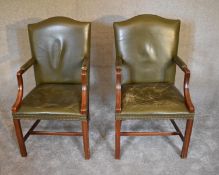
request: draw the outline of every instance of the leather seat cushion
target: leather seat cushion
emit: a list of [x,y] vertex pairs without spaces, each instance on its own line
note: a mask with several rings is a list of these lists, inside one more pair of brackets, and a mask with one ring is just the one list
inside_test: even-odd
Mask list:
[[141,83],[137,84],[126,84],[122,85],[122,109],[121,113],[116,113],[116,119],[120,119],[124,120],[129,119],[159,119],[174,118],[172,119],[181,118],[193,118],[194,114],[189,112],[184,102],[184,98],[178,90],[173,84],[167,83]]
[[21,105],[19,109],[16,113],[13,113],[14,118],[18,118],[39,119],[43,119],[47,120],[51,119],[70,120],[86,120],[86,115],[84,115],[80,114],[81,102],[81,84],[43,84],[35,87],[23,100]]

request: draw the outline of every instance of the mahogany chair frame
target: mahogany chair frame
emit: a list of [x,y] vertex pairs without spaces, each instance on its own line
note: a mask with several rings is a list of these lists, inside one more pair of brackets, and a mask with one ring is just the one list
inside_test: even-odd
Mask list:
[[[181,139],[183,143],[182,149],[181,152],[181,158],[183,159],[187,158],[188,151],[189,147],[193,124],[193,119],[187,119],[186,122],[185,134],[183,135],[181,131],[174,120],[172,119],[170,120],[176,131],[172,132],[121,132],[121,130],[122,120],[115,120],[115,159],[120,159],[120,137],[123,136],[169,136],[178,135]],[[173,60],[179,67],[184,73],[184,82],[183,86],[184,92],[184,100],[188,110],[193,113],[195,112],[195,109],[193,105],[190,97],[189,86],[190,75],[190,71],[186,65],[179,57],[175,57]],[[116,58],[116,113],[120,113],[121,111],[121,93],[122,95],[121,88],[121,77],[122,79],[121,71],[122,71],[121,67],[122,63],[121,59]]]
[[[59,136],[82,136],[83,138],[84,152],[85,159],[90,159],[89,140],[89,119],[81,121],[81,125],[82,131],[80,132],[61,132],[41,131],[36,131],[34,130],[40,122],[40,120],[36,120],[24,136],[23,135],[20,119],[13,119],[14,127],[15,125],[15,130],[19,147],[20,149],[20,153],[22,157],[26,157],[27,153],[26,149],[25,142],[31,134],[32,135],[38,135]],[[15,102],[13,106],[12,107],[12,111],[13,113],[17,112],[22,102],[23,96],[24,85],[23,84],[23,79],[22,75],[35,63],[35,59],[31,58],[28,62],[23,65],[17,73],[18,89],[17,97]],[[88,96],[87,79],[88,79],[87,74],[87,70],[88,60],[89,59],[85,58],[82,65],[81,72],[82,86],[81,107],[81,111],[80,109],[81,114],[85,114],[88,115],[88,111],[87,106],[88,101],[87,94]]]

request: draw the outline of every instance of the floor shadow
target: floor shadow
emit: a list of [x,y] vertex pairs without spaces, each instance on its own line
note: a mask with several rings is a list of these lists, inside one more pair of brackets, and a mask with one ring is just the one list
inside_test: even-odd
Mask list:
[[[162,121],[155,121],[151,120],[153,121],[137,121],[131,122],[129,121],[127,125],[123,122],[121,131],[134,131],[138,132],[138,131],[142,132],[146,131],[147,132],[165,132],[170,131],[174,132],[175,130],[173,126],[172,128],[170,121],[169,123],[166,121],[160,120]],[[125,150],[132,145],[135,139],[137,139],[137,137],[122,137],[121,148],[121,155],[124,154]],[[178,154],[180,154],[181,149],[180,149],[178,145],[177,145],[167,136],[163,136],[162,139],[163,141],[172,146],[174,151]],[[175,136],[175,139],[181,139],[177,136]],[[142,139],[147,139],[147,137],[143,137]],[[148,136],[151,137],[156,137],[154,136]]]
[[[178,54],[188,66],[190,69],[192,65],[191,65],[194,59],[193,57],[194,47],[194,41],[195,41],[194,37],[195,31],[195,26],[193,22],[191,21],[181,21],[181,25],[179,43],[178,50]],[[183,83],[184,73],[177,67],[175,83],[178,88],[179,88],[182,93],[183,91]]]
[[[0,57],[0,67],[2,76],[0,78],[1,83],[8,88],[2,88],[1,91],[3,95],[1,97],[0,102],[2,105],[6,101],[12,102],[10,103],[12,104],[16,100],[17,86],[16,73],[21,65],[23,65],[31,56],[29,44],[29,42],[27,30],[27,24],[32,23],[34,23],[40,20],[39,18],[29,18],[31,19],[26,19],[6,26],[7,38],[6,36],[7,42],[7,48],[8,52],[4,55]],[[32,88],[34,84],[34,77],[32,76],[28,76],[24,75],[24,81],[25,89],[24,94]],[[1,105],[0,107],[0,111],[7,113],[10,111],[11,107],[12,106],[6,106]],[[29,71],[28,74],[32,75]]]
[[104,16],[92,22],[91,50],[91,96],[90,100],[91,112],[91,120],[94,120],[93,124],[94,129],[99,133],[94,142],[93,148],[95,148],[99,142],[105,141],[107,142],[106,138],[113,129],[114,131],[114,119],[115,103],[114,105],[115,98],[114,94],[115,84],[115,76],[114,78],[115,73],[114,69],[115,57],[114,36],[113,27],[113,22],[124,20],[124,17],[120,16]]

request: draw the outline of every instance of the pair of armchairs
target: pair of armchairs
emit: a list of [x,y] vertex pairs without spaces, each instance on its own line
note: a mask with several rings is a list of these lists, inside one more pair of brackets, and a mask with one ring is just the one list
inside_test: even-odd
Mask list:
[[[183,142],[181,157],[186,159],[188,151],[194,116],[194,107],[191,100],[189,92],[189,82],[190,72],[186,65],[177,55],[180,25],[180,21],[162,18],[154,15],[140,15],[125,21],[114,23],[115,40],[116,50],[116,102],[115,125],[115,158],[120,160],[120,136],[160,136],[179,135]],[[85,159],[90,159],[89,142],[89,76],[90,42],[91,24],[88,22],[81,22],[65,17],[54,17],[37,23],[28,25],[28,28],[32,57],[27,63],[23,65],[17,73],[18,85],[18,92],[16,101],[12,108],[13,121],[20,150],[21,156],[27,156],[25,142],[30,135],[83,136]],[[122,121],[129,120],[151,120],[153,119],[166,119],[170,120],[176,131],[172,132],[122,132],[121,127]],[[64,120],[81,121],[82,132],[62,132],[36,131],[35,129],[41,120]],[[31,67],[33,65],[35,74],[36,86],[23,100],[23,83],[22,74]],[[184,83],[184,97],[174,86],[176,66],[177,64],[185,74]],[[22,119],[37,120],[25,135],[23,135],[20,120]],[[184,136],[173,119],[185,119],[187,122]]]

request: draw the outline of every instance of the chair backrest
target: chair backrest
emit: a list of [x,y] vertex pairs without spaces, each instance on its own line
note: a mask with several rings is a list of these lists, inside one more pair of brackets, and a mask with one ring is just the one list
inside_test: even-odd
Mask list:
[[32,55],[36,60],[36,64],[34,66],[35,79],[37,84],[48,83],[81,83],[81,70],[82,62],[85,57],[89,58],[90,50],[90,22],[82,22],[76,21],[70,18],[62,17],[53,17],[34,24],[29,24],[28,27],[29,36]]
[[154,15],[145,14],[137,16],[125,21],[119,22],[115,22],[114,25],[115,41],[117,58],[121,58],[123,62],[122,71],[122,83],[133,83],[156,82],[168,82],[172,83],[175,81],[175,77],[176,67],[173,61],[173,57],[177,55],[179,36],[180,24],[180,20],[175,20],[167,19]]

